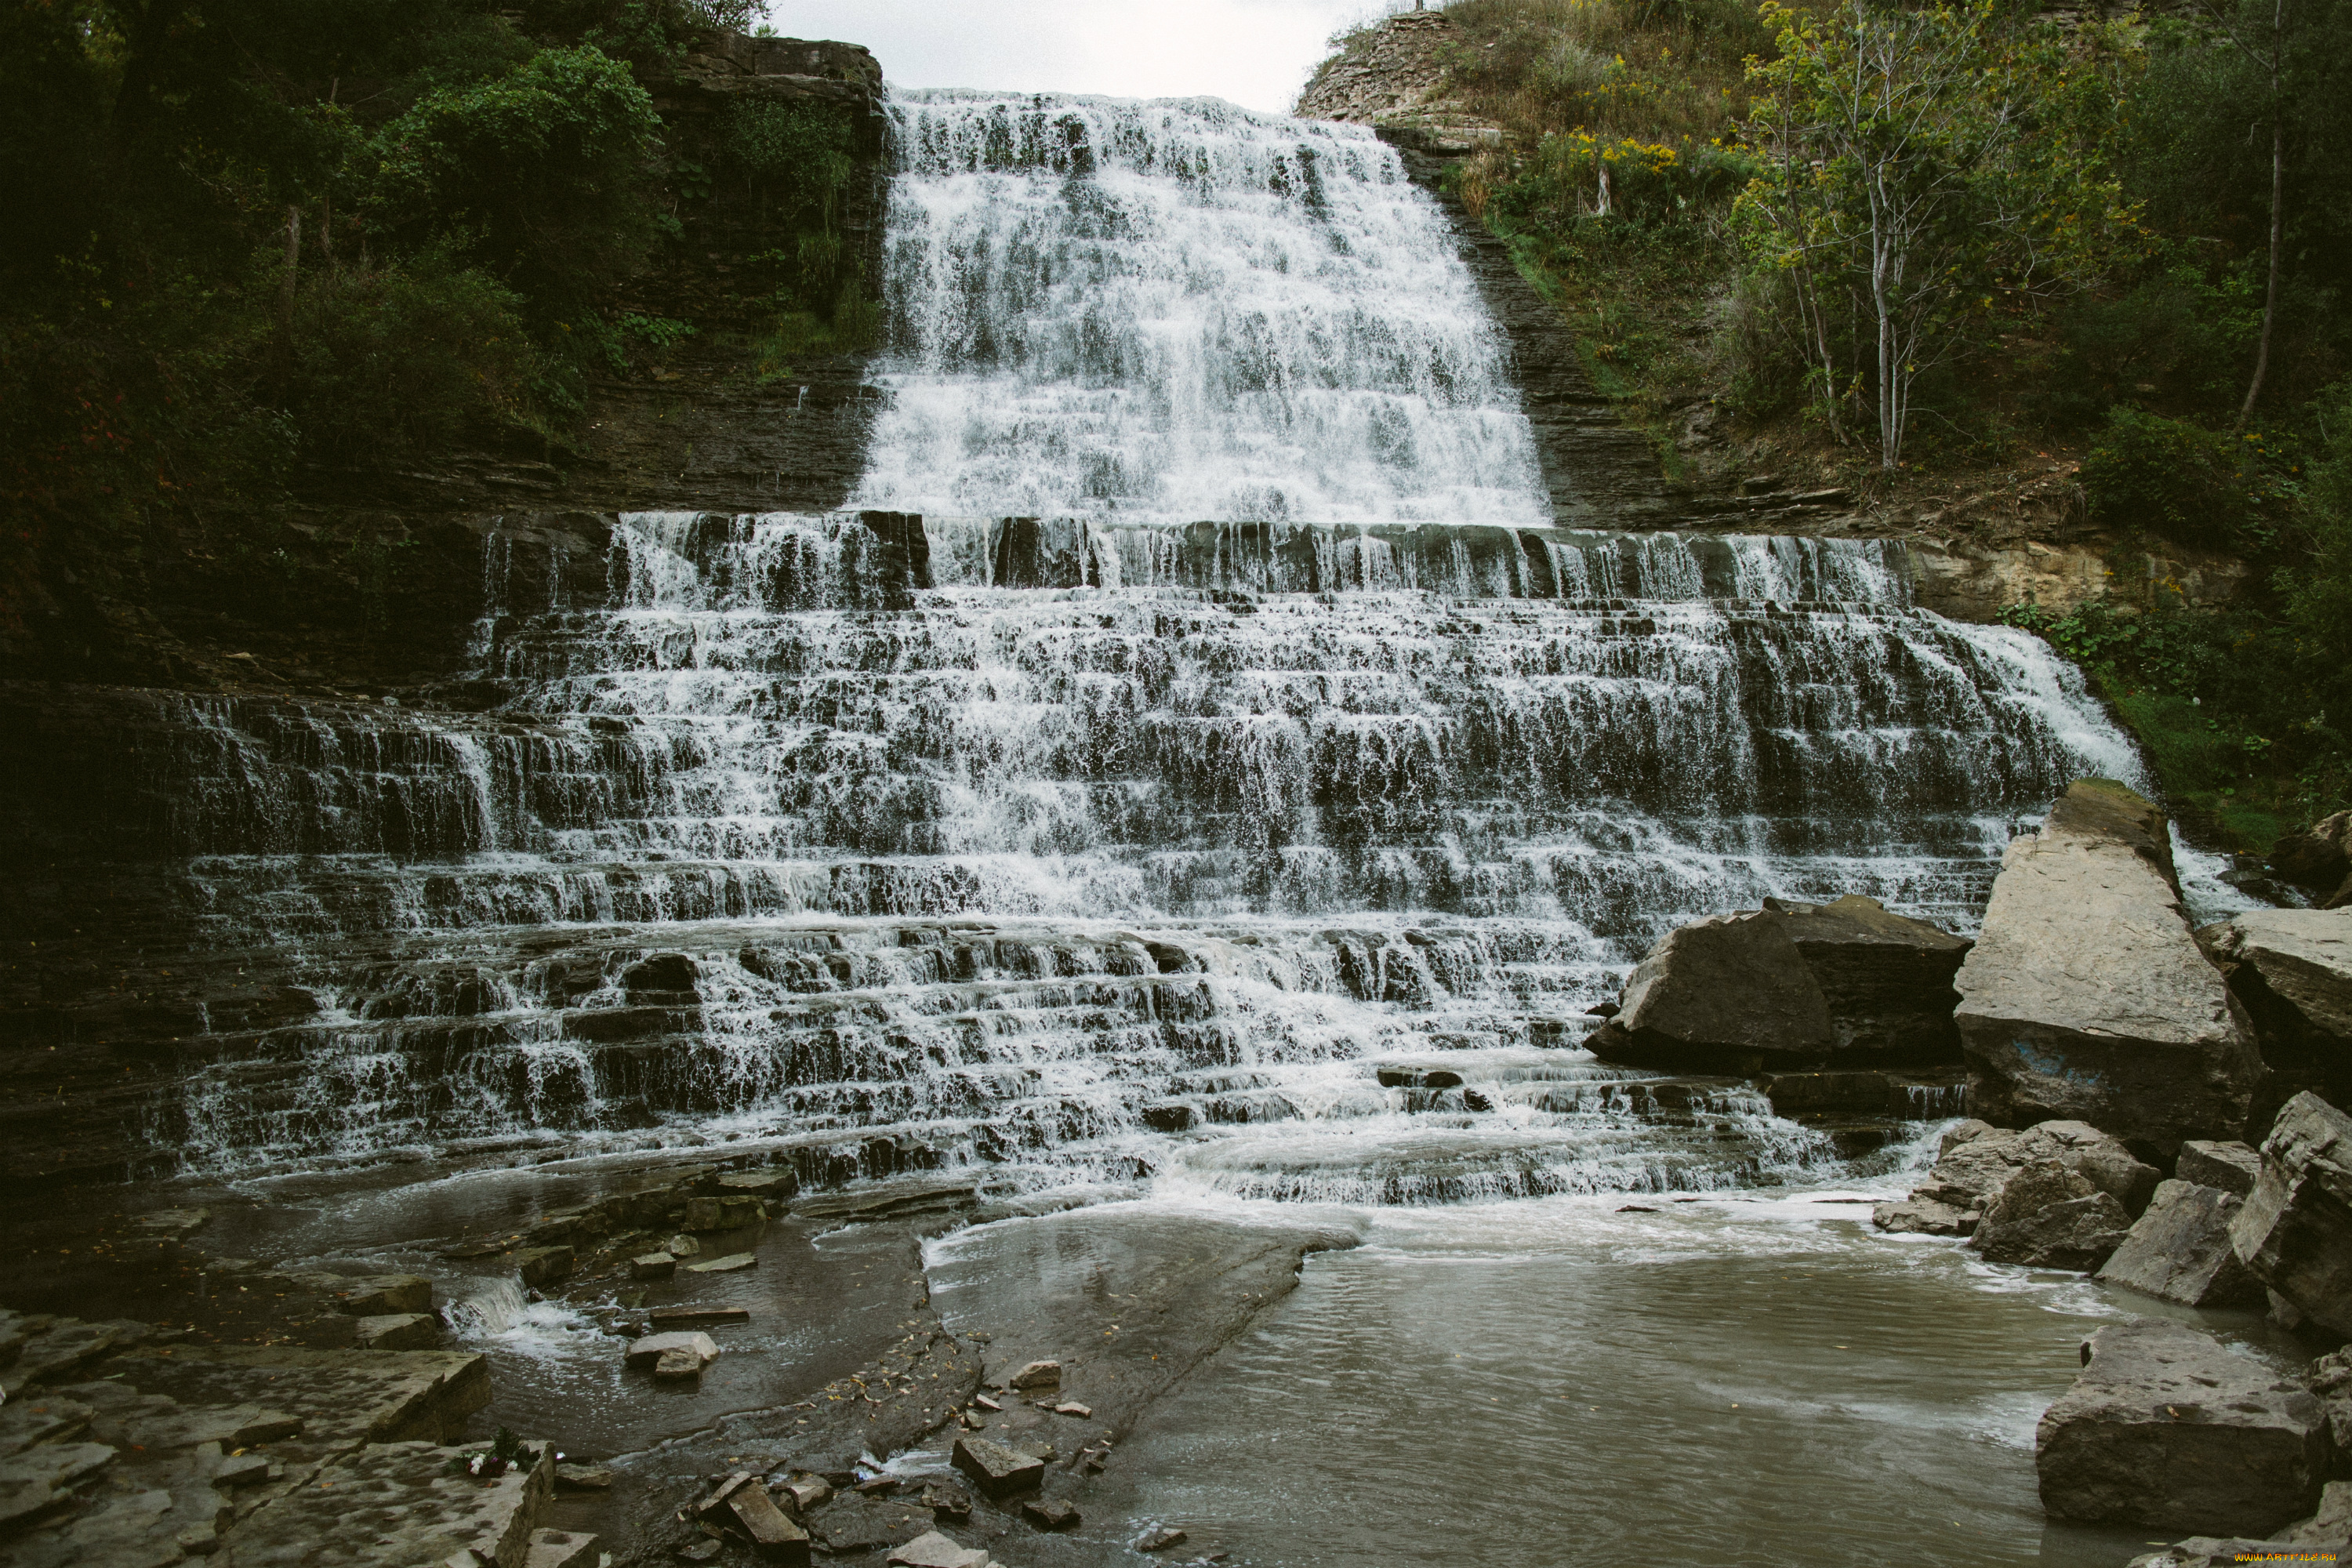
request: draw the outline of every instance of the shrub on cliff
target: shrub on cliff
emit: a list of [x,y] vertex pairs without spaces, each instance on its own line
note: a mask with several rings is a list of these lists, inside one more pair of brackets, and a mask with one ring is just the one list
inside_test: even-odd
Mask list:
[[459,89],[436,89],[372,138],[352,172],[367,214],[388,239],[463,258],[551,310],[560,310],[637,264],[656,230],[650,195],[658,124],[649,96],[622,63],[585,46],[540,51],[509,74]]

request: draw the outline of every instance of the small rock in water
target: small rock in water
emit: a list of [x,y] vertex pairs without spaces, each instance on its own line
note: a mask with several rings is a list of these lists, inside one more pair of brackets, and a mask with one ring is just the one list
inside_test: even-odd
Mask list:
[[1186,1532],[1181,1529],[1164,1528],[1152,1529],[1133,1543],[1134,1550],[1144,1552],[1152,1552],[1165,1550],[1182,1543],[1188,1539]]
[[657,1379],[673,1381],[698,1377],[706,1363],[693,1350],[684,1347],[674,1347],[662,1352],[652,1367],[653,1375]]
[[1037,1387],[1057,1386],[1061,1381],[1061,1366],[1057,1361],[1040,1361],[1028,1363],[1014,1373],[1006,1386],[1016,1391]]
[[996,1500],[1034,1489],[1043,1482],[1044,1460],[986,1438],[969,1436],[957,1439],[951,1458],[955,1468],[971,1477],[982,1494]]
[[1050,1531],[1059,1531],[1076,1528],[1081,1521],[1080,1512],[1074,1504],[1061,1499],[1038,1499],[1024,1503],[1022,1510],[1024,1517],[1040,1528]]
[[782,1489],[791,1500],[795,1510],[803,1512],[820,1507],[833,1497],[833,1489],[830,1483],[821,1477],[801,1472],[786,1482]]
[[613,1485],[614,1473],[608,1467],[575,1464],[560,1464],[556,1467],[555,1479],[558,1489],[583,1490],[606,1490]]
[[985,1394],[975,1394],[973,1404],[983,1409],[992,1412],[1002,1411],[1002,1405],[996,1400]]
[[1631,1213],[1639,1214],[1651,1214],[1662,1212],[1655,1208],[1648,1206],[1629,1205],[1622,1206],[1614,1212],[1622,1214]]
[[638,1280],[659,1280],[673,1278],[677,1267],[677,1258],[667,1252],[655,1252],[632,1258],[630,1262],[631,1279]]
[[707,1262],[688,1266],[688,1271],[698,1273],[713,1273],[737,1271],[756,1267],[757,1255],[745,1253],[727,1256]]
[[661,1249],[680,1259],[699,1256],[702,1250],[699,1242],[692,1236],[681,1234],[672,1237]]
[[938,1513],[961,1519],[969,1514],[972,1506],[972,1498],[964,1489],[945,1481],[934,1481],[925,1486],[920,1495],[921,1503]]
[[676,1549],[675,1554],[684,1560],[696,1563],[707,1563],[716,1558],[722,1550],[721,1542],[716,1540],[703,1540],[680,1546]]
[[654,1367],[672,1352],[686,1352],[694,1358],[694,1370],[698,1371],[719,1355],[719,1349],[708,1334],[698,1332],[673,1332],[650,1335],[633,1341],[625,1353],[625,1365],[631,1368]]
[[887,1474],[870,1477],[856,1482],[855,1489],[862,1496],[881,1496],[887,1495],[897,1490],[900,1484],[899,1478]]
[[1093,1413],[1091,1407],[1076,1402],[1064,1402],[1052,1406],[1055,1414],[1079,1417],[1091,1417]]
[[986,1415],[976,1410],[966,1410],[961,1414],[960,1422],[965,1429],[976,1431],[985,1429],[987,1423]]
[[809,1561],[810,1537],[779,1510],[763,1485],[753,1482],[736,1488],[728,1498],[727,1506],[764,1559],[805,1564]]

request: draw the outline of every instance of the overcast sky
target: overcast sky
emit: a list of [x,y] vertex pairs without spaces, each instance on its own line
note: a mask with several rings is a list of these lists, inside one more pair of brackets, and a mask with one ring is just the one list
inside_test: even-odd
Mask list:
[[784,36],[862,43],[878,58],[892,86],[1070,91],[1139,98],[1208,95],[1269,112],[1287,112],[1335,29],[1410,5],[1392,0],[770,0],[768,17]]

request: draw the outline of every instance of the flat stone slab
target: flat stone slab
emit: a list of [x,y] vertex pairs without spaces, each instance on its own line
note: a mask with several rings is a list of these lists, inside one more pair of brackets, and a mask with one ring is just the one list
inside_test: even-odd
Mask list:
[[553,1447],[537,1443],[538,1463],[487,1482],[450,1472],[457,1452],[431,1442],[393,1442],[370,1446],[341,1458],[236,1524],[223,1536],[218,1562],[227,1568],[407,1568],[445,1563],[462,1550],[496,1568],[527,1568],[534,1533],[553,1494]]
[[246,1406],[259,1393],[298,1423],[302,1444],[323,1451],[337,1451],[366,1444],[406,1440],[455,1441],[471,1414],[488,1405],[491,1394],[488,1358],[479,1352],[329,1351],[287,1346],[142,1346],[117,1358],[128,1382],[146,1392],[164,1394],[191,1407]]
[[747,1253],[730,1255],[708,1261],[687,1266],[687,1271],[700,1274],[730,1272],[751,1268],[757,1266],[757,1255]]
[[416,1351],[436,1349],[444,1337],[440,1322],[433,1315],[418,1312],[362,1317],[357,1323],[357,1343],[360,1348],[373,1351]]
[[348,1314],[362,1317],[428,1313],[432,1304],[432,1281],[427,1278],[412,1275],[388,1275],[352,1279],[335,1293],[337,1309]]
[[691,1358],[690,1372],[698,1372],[719,1358],[720,1349],[709,1335],[697,1331],[677,1331],[653,1334],[633,1341],[625,1352],[625,1366],[634,1369],[652,1368],[674,1352]]
[[2173,1322],[2151,1320],[2100,1328],[2084,1345],[2085,1366],[2072,1388],[2043,1414],[2036,1432],[2036,1462],[2044,1509],[2053,1519],[2144,1527],[2206,1535],[2263,1538],[2311,1512],[2320,1495],[2331,1448],[2321,1403],[2305,1385],[2202,1332]]

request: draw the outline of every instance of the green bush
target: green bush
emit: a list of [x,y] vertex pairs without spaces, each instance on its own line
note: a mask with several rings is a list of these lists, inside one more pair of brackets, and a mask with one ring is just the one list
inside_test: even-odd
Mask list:
[[2106,424],[2083,462],[2080,476],[2094,519],[2183,545],[2219,550],[2246,549],[2264,544],[2269,507],[2280,499],[2278,485],[2265,470],[2265,459],[2273,455],[2261,435],[2232,436],[2125,405],[2111,409]]
[[544,308],[560,310],[635,265],[656,232],[648,191],[659,120],[627,67],[592,47],[543,50],[504,77],[462,88],[433,90],[374,136],[366,183],[371,215],[388,232],[417,248],[440,246],[475,264]]
[[282,395],[299,433],[302,454],[314,459],[361,464],[449,445],[469,426],[520,413],[540,360],[521,321],[521,300],[510,290],[478,271],[390,267],[330,270],[307,282],[299,297]]

